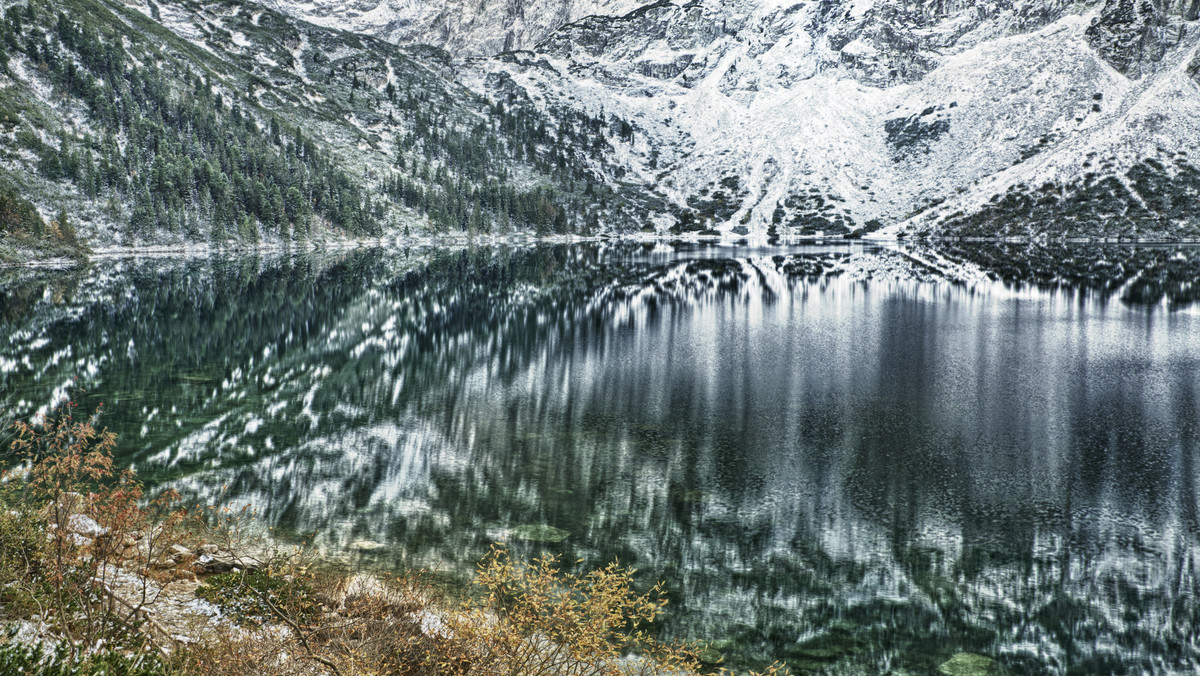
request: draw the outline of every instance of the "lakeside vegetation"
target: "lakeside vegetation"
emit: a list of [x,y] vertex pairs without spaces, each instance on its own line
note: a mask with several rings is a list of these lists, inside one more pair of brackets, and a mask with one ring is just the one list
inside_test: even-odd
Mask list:
[[0,264],[51,258],[68,258],[78,261],[86,260],[91,249],[79,238],[73,223],[65,209],[60,209],[55,218],[48,222],[42,218],[35,206],[17,191],[10,188],[0,187]]
[[[115,434],[99,427],[99,410],[83,419],[75,415],[76,404],[68,400],[34,423],[15,422],[4,450],[0,508],[0,620],[8,627],[0,639],[0,672],[53,676],[72,674],[168,675],[315,674],[662,674],[727,673],[712,647],[659,640],[650,629],[667,603],[661,583],[639,591],[632,569],[616,563],[582,573],[549,553],[531,561],[514,558],[503,545],[494,545],[478,566],[472,590],[459,598],[435,587],[423,573],[371,576],[327,565],[300,547],[279,547],[251,537],[246,509],[182,509],[172,490],[147,500],[135,472],[114,466]],[[193,594],[221,609],[220,620],[196,624],[185,637],[156,613],[166,585],[179,579],[198,582]],[[782,674],[785,670],[772,664],[763,674]]]

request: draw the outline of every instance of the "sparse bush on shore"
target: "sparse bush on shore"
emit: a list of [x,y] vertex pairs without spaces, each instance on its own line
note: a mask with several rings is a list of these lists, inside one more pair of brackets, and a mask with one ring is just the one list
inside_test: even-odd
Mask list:
[[112,588],[123,566],[144,569],[162,559],[182,514],[168,510],[175,494],[168,492],[144,505],[141,484],[130,470],[114,470],[111,452],[117,441],[112,433],[97,427],[98,411],[84,419],[74,417],[75,404],[67,400],[51,414],[33,423],[15,421],[0,493],[0,530],[5,536],[0,542],[0,600],[7,612],[24,611],[53,630],[65,660],[76,661],[95,654],[97,646],[128,652],[168,652],[162,638],[155,638],[143,609],[153,600],[148,583],[132,588],[133,598]]
[[45,221],[32,203],[12,188],[0,187],[0,263],[17,262],[34,258],[60,257],[78,260],[85,260],[90,250],[79,238],[72,220],[64,209],[60,208],[53,219]]

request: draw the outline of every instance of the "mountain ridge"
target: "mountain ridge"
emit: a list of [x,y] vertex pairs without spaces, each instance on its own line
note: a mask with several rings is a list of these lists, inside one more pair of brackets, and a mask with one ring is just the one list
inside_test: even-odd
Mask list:
[[349,3],[332,0],[264,0],[268,6],[318,25],[374,35],[394,43],[424,43],[444,49],[458,57],[485,56],[532,46],[561,26],[591,15],[613,15],[635,10],[642,4],[641,0],[506,0],[489,4],[462,0],[448,0],[438,3],[420,2],[413,0],[359,0]]
[[[732,237],[908,236],[1163,239],[1200,238],[1200,169],[1200,0],[998,0],[984,4],[923,0],[858,0],[787,3],[776,0],[664,0],[639,6],[621,0],[563,3],[547,10],[540,1],[347,4],[346,12],[374,11],[380,38],[298,20],[319,5],[270,0],[288,14],[248,0],[36,0],[8,4],[0,31],[6,50],[0,81],[0,189],[38,211],[43,224],[12,212],[0,231],[64,232],[54,215],[67,212],[78,238],[98,246],[277,241],[471,232],[719,234]],[[431,30],[439,46],[389,43],[387,26],[401,24],[410,36]],[[511,40],[507,31],[539,12],[543,22]],[[461,8],[460,23],[438,27],[431,18]],[[89,52],[93,41],[126,46],[108,55]],[[342,21],[329,5],[325,23]]]
[[[687,203],[697,220],[714,219],[722,232],[737,233],[846,234],[875,220],[893,233],[1047,236],[1194,238],[1200,231],[1184,205],[1198,195],[1192,165],[1173,158],[1195,156],[1199,128],[1195,67],[1197,56],[1191,4],[1163,2],[1156,19],[1128,20],[1126,2],[1006,3],[1008,11],[955,13],[906,19],[898,8],[936,3],[835,3],[847,13],[823,11],[830,3],[657,3],[624,18],[594,18],[563,27],[526,56],[476,66],[506,70],[518,83],[545,96],[580,100],[642,122],[660,161],[666,157],[677,203]],[[965,228],[964,219],[1014,190],[1024,197],[1001,219]],[[1054,227],[1030,205],[1046,196],[1031,193],[1051,180],[1057,184],[1055,214],[1075,217],[1068,227]],[[1140,194],[1136,189],[1115,190],[1115,183],[1137,185],[1135,176],[1149,171],[1168,194]],[[743,196],[724,191],[722,206],[709,204],[722,179],[740,178]],[[1160,209],[1143,209],[1148,196],[1172,202]],[[1148,90],[1170,91],[1173,98],[1158,102]],[[1071,195],[1090,192],[1104,195],[1075,199]],[[1093,188],[1107,177],[1111,186]]]

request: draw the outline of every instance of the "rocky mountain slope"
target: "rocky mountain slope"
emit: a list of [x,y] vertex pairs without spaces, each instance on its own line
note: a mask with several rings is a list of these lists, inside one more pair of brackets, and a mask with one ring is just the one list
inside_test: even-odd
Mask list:
[[799,234],[867,232],[886,225],[889,232],[1114,237],[1197,237],[1200,220],[1192,207],[1200,194],[1200,177],[1192,160],[1200,149],[1200,29],[1197,2],[1011,2],[877,1],[785,3],[768,0],[701,0],[684,4],[664,0],[619,17],[593,17],[562,27],[530,50],[467,63],[464,81],[494,97],[516,88],[542,96],[545,104],[608,111],[632,122],[634,143],[627,174],[661,190],[679,207],[668,221],[681,230],[711,225],[725,232]]
[[523,229],[549,233],[648,230],[758,236],[926,234],[1160,239],[1200,237],[1200,169],[1200,0],[996,0],[982,4],[936,0],[824,0],[789,4],[775,0],[664,0],[640,6],[625,0],[505,0],[331,4],[270,0],[280,12],[245,0],[52,0],[30,4],[4,5],[0,88],[0,231],[78,232],[81,239],[99,244],[280,239]]
[[439,47],[458,57],[489,56],[505,51],[532,47],[562,25],[593,15],[619,15],[633,10],[643,4],[640,0],[447,0],[438,3],[418,0],[358,0],[351,2],[336,0],[264,0],[267,5],[315,24],[376,36],[397,43],[423,43]]
[[[1200,58],[1197,54],[1199,4],[1194,0],[1005,0],[980,3],[939,0],[855,0],[788,3],[771,0],[663,0],[629,11],[622,3],[457,2],[372,4],[368,9],[274,0],[282,8],[398,41],[425,41],[444,46],[460,57],[496,53],[494,59],[468,59],[461,71],[464,82],[496,99],[520,92],[549,107],[614,113],[631,122],[631,151],[620,179],[659,191],[675,206],[656,221],[658,226],[697,230],[709,225],[726,232],[800,234],[865,232],[887,225],[891,232],[949,232],[980,236],[1044,234],[1101,237],[1196,237],[1200,232],[1190,207],[1200,188],[1192,161],[1200,134]],[[545,26],[564,23],[532,44]]]
[[94,245],[280,241],[379,236],[404,232],[479,232],[519,230],[566,233],[633,224],[646,205],[630,203],[637,190],[615,194],[601,174],[613,144],[599,137],[607,122],[573,111],[557,111],[554,119],[518,100],[497,106],[452,80],[446,53],[424,46],[400,48],[380,40],[311,25],[251,3],[54,0],[3,6],[0,39],[6,48],[0,67],[0,249],[39,238],[83,240]]

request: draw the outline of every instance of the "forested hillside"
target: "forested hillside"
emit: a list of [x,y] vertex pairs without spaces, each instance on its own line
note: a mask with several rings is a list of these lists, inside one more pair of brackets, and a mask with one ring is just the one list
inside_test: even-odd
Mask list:
[[573,111],[552,124],[521,98],[487,102],[444,77],[446,55],[430,48],[402,49],[380,41],[305,24],[245,2],[126,5],[98,0],[34,0],[5,7],[0,36],[5,47],[0,88],[0,188],[11,207],[0,211],[0,224],[9,236],[61,232],[60,210],[84,240],[100,245],[161,243],[290,241],[330,237],[373,237],[410,232],[523,230],[560,233],[594,231],[601,223],[636,226],[630,202],[607,187],[603,157],[619,139],[620,120]]

